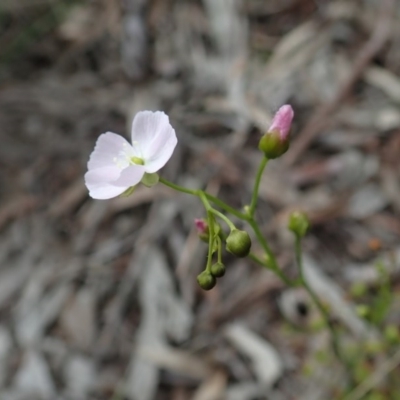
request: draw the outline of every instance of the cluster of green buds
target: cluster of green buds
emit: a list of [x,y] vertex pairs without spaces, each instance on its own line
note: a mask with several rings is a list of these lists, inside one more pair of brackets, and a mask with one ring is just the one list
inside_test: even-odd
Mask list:
[[[206,269],[198,275],[197,280],[199,284],[203,289],[208,290],[212,288],[216,285],[217,278],[224,276],[226,269],[221,259],[221,247],[223,242],[225,242],[226,251],[235,256],[241,258],[248,256],[250,252],[251,244],[251,240],[249,234],[243,230],[237,229],[227,217],[213,210],[214,213],[226,221],[230,229],[230,233],[226,236],[220,226],[215,220],[214,215],[207,220],[203,219],[196,219],[195,223],[200,239],[209,244],[209,258]],[[259,149],[263,152],[265,157],[260,169],[261,173],[258,175],[253,196],[252,204],[246,208],[246,216],[252,218],[255,210],[259,179],[268,159],[274,159],[283,155],[289,149],[289,135],[294,114],[292,107],[289,105],[283,105],[275,114],[271,124],[267,131],[262,137],[259,143]],[[297,227],[300,222],[293,221],[294,230],[296,234],[304,235],[309,225]],[[218,255],[218,260],[213,264],[210,259],[216,251]],[[211,230],[213,237],[210,238]],[[209,228],[212,223],[212,229]]]
[[251,246],[251,240],[249,234],[245,231],[237,229],[232,225],[231,230],[228,236],[223,232],[219,224],[213,221],[213,237],[210,241],[210,233],[209,222],[204,219],[195,219],[195,225],[197,229],[198,235],[201,240],[208,243],[211,247],[212,245],[210,254],[217,252],[217,261],[214,263],[209,262],[205,270],[200,273],[197,277],[198,283],[203,290],[210,290],[216,285],[217,279],[223,277],[226,271],[226,267],[222,261],[222,242],[225,242],[227,251],[233,255],[240,258],[245,257],[249,254]]

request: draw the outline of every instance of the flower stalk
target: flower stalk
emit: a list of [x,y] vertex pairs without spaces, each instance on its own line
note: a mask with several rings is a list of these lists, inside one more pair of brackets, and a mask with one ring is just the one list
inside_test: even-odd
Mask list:
[[[167,115],[162,112],[143,111],[137,114],[132,123],[131,144],[122,137],[111,132],[104,133],[98,139],[89,160],[85,181],[90,196],[96,199],[108,199],[121,195],[132,195],[137,185],[141,183],[149,187],[160,183],[176,191],[197,197],[204,206],[206,217],[195,221],[200,238],[209,244],[205,269],[196,277],[201,288],[208,290],[213,288],[226,271],[223,261],[222,245],[225,241],[226,250],[237,257],[248,257],[256,263],[271,271],[288,286],[303,286],[319,311],[330,334],[333,353],[340,362],[347,368],[350,378],[352,367],[340,350],[338,331],[332,322],[328,311],[319,297],[305,279],[302,258],[301,241],[309,227],[308,219],[304,214],[297,212],[291,214],[288,228],[295,234],[295,252],[299,278],[293,282],[278,265],[277,259],[255,218],[262,176],[269,161],[282,156],[289,147],[289,137],[294,113],[291,105],[284,105],[277,111],[268,130],[260,139],[259,148],[263,154],[256,173],[250,204],[244,207],[244,211],[238,210],[218,198],[200,189],[190,189],[169,181],[157,173],[168,161],[172,155],[177,143],[177,137]],[[251,228],[254,238],[263,251],[263,256],[259,256],[250,251],[253,244],[250,235],[244,230],[238,229],[230,217],[234,217]],[[228,227],[229,233],[225,232],[218,222],[221,219]]]

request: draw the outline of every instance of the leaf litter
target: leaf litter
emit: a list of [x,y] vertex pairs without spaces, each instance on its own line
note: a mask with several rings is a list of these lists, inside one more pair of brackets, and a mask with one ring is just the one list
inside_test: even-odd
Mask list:
[[[275,278],[248,262],[227,260],[227,275],[211,293],[203,293],[194,282],[205,261],[205,249],[194,234],[192,221],[202,216],[202,209],[194,200],[161,188],[139,188],[134,196],[99,203],[89,199],[82,183],[86,160],[98,135],[108,130],[126,135],[133,115],[141,109],[163,109],[169,114],[181,147],[163,173],[173,180],[208,189],[238,207],[248,202],[257,160],[256,143],[279,105],[290,101],[296,110],[292,152],[269,168],[261,184],[259,216],[264,222],[263,228],[285,270],[294,271],[290,239],[284,232],[286,214],[299,206],[309,212],[313,227],[305,242],[308,278],[349,331],[364,337],[377,333],[354,312],[355,305],[348,294],[352,285],[360,281],[373,288],[379,278],[375,265],[381,260],[393,278],[393,290],[398,286],[399,199],[399,82],[400,58],[395,55],[400,33],[390,16],[400,12],[396,1],[343,2],[227,0],[128,0],[123,3],[105,0],[67,2],[14,0],[4,2],[0,8],[0,235],[0,397],[6,399],[177,399],[327,399],[341,377],[339,369],[332,373],[313,362],[316,352],[328,346],[325,336],[318,334],[318,346],[307,332],[292,334],[278,309],[297,311],[296,302],[307,298],[301,294],[285,295],[286,289]],[[306,365],[314,365],[314,380],[303,373]]]

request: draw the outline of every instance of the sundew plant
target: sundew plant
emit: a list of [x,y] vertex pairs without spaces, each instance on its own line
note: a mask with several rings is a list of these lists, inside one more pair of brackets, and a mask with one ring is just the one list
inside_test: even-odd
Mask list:
[[[306,292],[320,314],[322,325],[330,334],[331,353],[342,366],[344,379],[341,388],[336,388],[337,398],[349,400],[365,399],[398,398],[399,392],[390,393],[388,397],[380,397],[380,392],[373,389],[371,374],[366,366],[371,355],[377,349],[391,350],[393,346],[399,343],[398,331],[392,326],[384,326],[383,322],[392,298],[388,279],[383,278],[381,287],[378,291],[378,300],[371,305],[359,304],[360,314],[384,332],[381,341],[374,347],[368,342],[349,347],[343,339],[343,331],[335,324],[327,306],[308,283],[303,270],[301,243],[309,228],[309,221],[306,215],[299,210],[291,212],[286,225],[294,237],[294,250],[297,266],[297,275],[294,279],[288,276],[281,268],[274,253],[262,232],[255,217],[257,206],[260,181],[268,162],[284,155],[290,144],[290,134],[294,113],[292,105],[283,105],[276,113],[269,128],[259,141],[260,161],[249,202],[240,209],[233,208],[222,200],[201,189],[188,189],[167,180],[157,173],[172,156],[177,143],[177,137],[167,115],[163,112],[140,111],[133,120],[130,143],[121,136],[111,132],[107,132],[100,135],[88,163],[88,170],[85,176],[85,183],[92,199],[105,200],[118,196],[134,195],[135,188],[140,184],[151,187],[157,184],[162,184],[180,192],[197,197],[204,207],[206,217],[194,220],[200,239],[208,243],[208,253],[204,269],[197,277],[198,285],[205,290],[211,290],[225,274],[224,251],[240,258],[248,257],[261,266],[273,272],[289,287],[302,287]],[[252,240],[256,240],[263,251],[259,254],[252,251]],[[246,229],[239,229],[231,219],[232,215],[242,221]],[[358,289],[358,299],[364,293]]]

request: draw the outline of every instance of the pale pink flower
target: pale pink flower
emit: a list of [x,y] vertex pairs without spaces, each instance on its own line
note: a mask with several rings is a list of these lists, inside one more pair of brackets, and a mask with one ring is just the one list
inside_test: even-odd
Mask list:
[[95,148],[90,157],[88,164],[88,171],[85,175],[85,183],[89,191],[89,195],[95,199],[108,199],[118,196],[141,181],[145,173],[154,173],[163,167],[171,157],[177,143],[176,135],[167,115],[162,112],[140,111],[133,120],[131,133],[132,145],[121,136],[111,132],[104,133],[98,138]]
[[289,133],[294,115],[294,112],[291,105],[282,105],[279,109],[274,116],[270,127],[267,132],[279,131],[281,141],[282,140],[286,140]]

